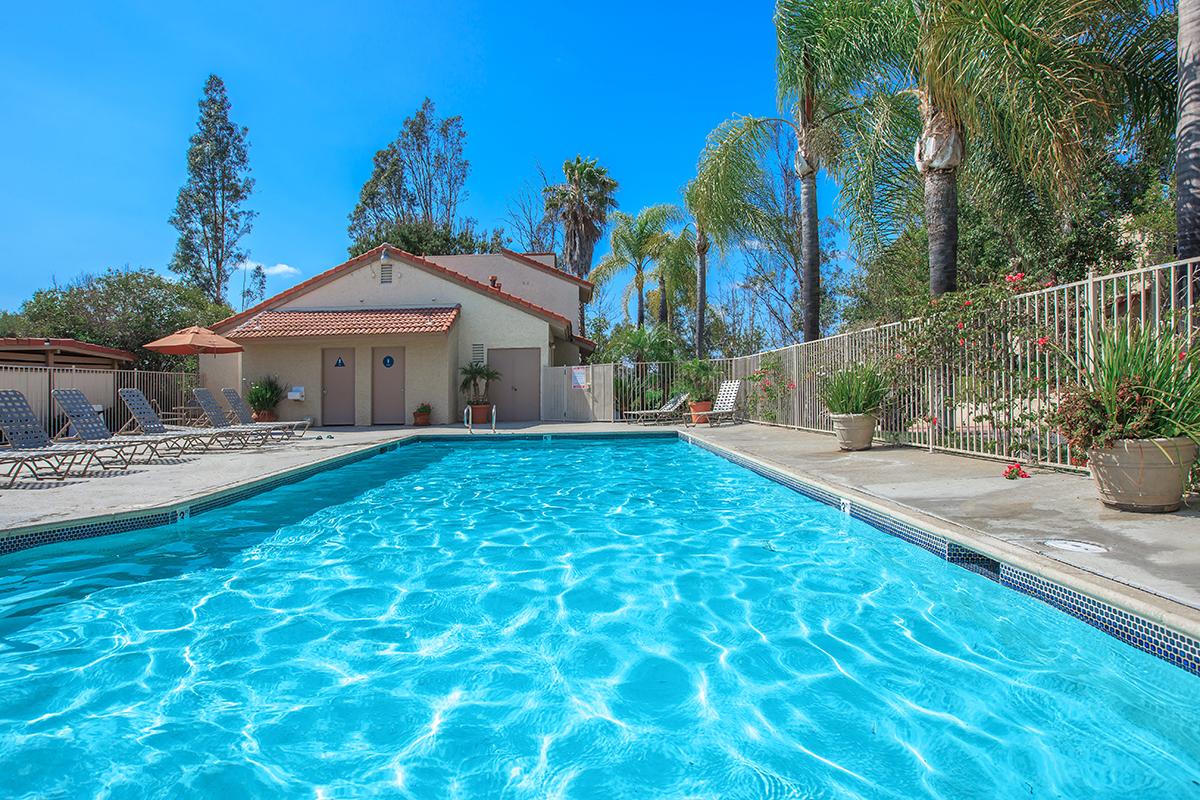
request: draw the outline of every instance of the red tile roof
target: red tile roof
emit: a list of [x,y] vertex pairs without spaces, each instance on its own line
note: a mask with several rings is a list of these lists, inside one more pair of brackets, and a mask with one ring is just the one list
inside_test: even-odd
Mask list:
[[385,243],[260,302],[254,306],[219,322],[212,326],[213,330],[224,335],[248,319],[261,312],[326,283],[364,264],[373,262],[385,253],[391,256],[511,305],[529,311],[570,331],[571,320],[551,310],[475,280],[424,258],[412,254]]
[[398,335],[409,334],[435,334],[449,331],[459,316],[459,306],[396,309],[261,311],[225,335],[234,340],[305,336]]
[[68,338],[45,338],[41,337],[25,338],[9,338],[0,338],[0,350],[38,350],[55,349],[84,354],[98,355],[123,361],[134,361],[137,357],[132,353],[127,351]]

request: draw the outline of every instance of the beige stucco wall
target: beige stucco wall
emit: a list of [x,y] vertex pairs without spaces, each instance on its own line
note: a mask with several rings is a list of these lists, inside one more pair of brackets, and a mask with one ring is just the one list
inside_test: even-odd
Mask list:
[[372,352],[375,347],[403,347],[405,352],[405,403],[407,420],[421,401],[429,401],[434,408],[432,421],[439,423],[453,420],[457,401],[451,391],[447,376],[453,337],[444,335],[421,336],[332,337],[323,339],[300,338],[263,341],[244,341],[245,351],[242,355],[242,368],[247,385],[267,374],[275,375],[288,386],[305,388],[305,399],[301,401],[283,400],[278,408],[279,416],[287,421],[311,417],[320,425],[321,413],[322,348],[330,347],[353,347],[355,362],[355,425],[370,425],[372,421]]
[[218,392],[223,388],[228,387],[236,388],[239,392],[243,392],[248,384],[244,385],[242,379],[242,353],[237,353],[216,355],[198,354],[198,367],[202,385]]
[[494,274],[502,285],[502,290],[558,313],[573,322],[577,320],[581,287],[573,282],[547,273],[504,254],[475,254],[430,257],[437,263],[486,284]]

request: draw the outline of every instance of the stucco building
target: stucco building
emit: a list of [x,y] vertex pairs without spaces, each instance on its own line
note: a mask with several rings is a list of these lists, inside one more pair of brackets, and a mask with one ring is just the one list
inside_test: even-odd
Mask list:
[[593,285],[556,268],[554,254],[521,254],[506,250],[495,254],[418,257],[385,244],[317,275],[215,325],[214,330],[244,346],[244,353],[200,357],[201,381],[207,386],[244,388],[265,375],[273,375],[294,390],[295,399],[285,399],[278,408],[281,419],[311,418],[319,425],[411,424],[413,410],[423,401],[433,405],[433,422],[460,420],[465,400],[458,391],[460,366],[472,361],[484,361],[502,373],[489,391],[501,422],[539,419],[542,367],[579,364],[595,345],[572,331],[580,303],[591,299]]

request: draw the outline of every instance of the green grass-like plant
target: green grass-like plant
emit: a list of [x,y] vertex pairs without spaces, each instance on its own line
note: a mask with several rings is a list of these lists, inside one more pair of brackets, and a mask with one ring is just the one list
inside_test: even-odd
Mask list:
[[1091,350],[1079,363],[1065,356],[1080,374],[1080,381],[1064,392],[1051,418],[1073,446],[1085,450],[1094,446],[1109,447],[1117,440],[1188,437],[1200,443],[1200,353],[1180,334],[1145,328],[1135,322],[1106,326],[1093,337]]
[[835,372],[822,383],[819,394],[831,414],[878,414],[881,406],[891,391],[891,380],[884,371],[871,364],[859,364]]
[[286,393],[286,388],[281,384],[276,376],[268,375],[248,387],[245,397],[247,403],[255,412],[265,412],[275,409]]
[[717,367],[713,362],[699,359],[694,359],[678,364],[676,378],[672,387],[674,392],[687,392],[690,402],[710,402],[714,400],[718,372]]

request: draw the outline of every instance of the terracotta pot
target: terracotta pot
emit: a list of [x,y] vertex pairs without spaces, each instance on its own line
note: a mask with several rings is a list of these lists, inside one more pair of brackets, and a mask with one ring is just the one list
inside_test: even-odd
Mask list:
[[471,421],[473,425],[480,425],[489,423],[491,414],[491,404],[470,404],[471,414]]
[[871,448],[878,419],[874,414],[832,414],[831,417],[838,444],[840,449],[850,451],[866,450]]
[[257,410],[252,412],[252,419],[257,422],[273,422],[278,420],[278,415],[274,409],[270,409],[268,410]]
[[430,425],[430,420],[431,414],[428,412],[417,412],[413,411],[413,422],[414,426],[426,426]]
[[1089,462],[1101,501],[1106,506],[1121,510],[1151,513],[1173,512],[1181,506],[1183,493],[1190,470],[1197,457],[1197,445],[1187,437],[1119,440],[1110,448],[1091,448],[1088,452]]
[[699,402],[689,402],[689,409],[693,424],[701,424],[706,423],[710,420],[706,412],[712,411],[713,401],[701,401]]

